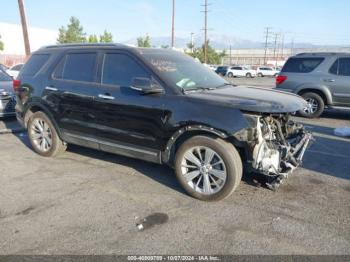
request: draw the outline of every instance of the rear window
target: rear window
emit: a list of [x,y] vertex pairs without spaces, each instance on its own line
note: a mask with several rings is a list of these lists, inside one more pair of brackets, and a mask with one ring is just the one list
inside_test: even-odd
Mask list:
[[69,54],[64,57],[58,65],[54,73],[54,77],[59,79],[88,82],[93,82],[95,77],[95,70],[97,55],[96,53],[76,53],[72,54]]
[[39,71],[45,64],[48,60],[49,56],[49,54],[34,54],[36,55],[32,55],[30,59],[28,61],[24,66],[21,71],[21,75],[30,76],[32,76],[39,72]]
[[311,72],[321,64],[324,60],[324,58],[290,58],[286,63],[282,70],[282,72],[302,73],[307,73]]
[[12,79],[9,75],[4,72],[3,73],[0,69],[0,81],[12,81]]

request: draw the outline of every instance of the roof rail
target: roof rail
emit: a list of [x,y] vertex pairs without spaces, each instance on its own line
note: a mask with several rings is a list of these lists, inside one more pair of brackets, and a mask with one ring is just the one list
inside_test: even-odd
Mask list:
[[61,44],[44,46],[39,49],[42,49],[59,48],[79,47],[125,47],[125,45],[116,43],[74,43],[70,44]]
[[350,55],[350,53],[344,52],[302,52],[304,53],[299,53],[295,55],[298,56],[303,56],[307,55],[312,56],[318,56],[322,55],[323,56],[340,55]]

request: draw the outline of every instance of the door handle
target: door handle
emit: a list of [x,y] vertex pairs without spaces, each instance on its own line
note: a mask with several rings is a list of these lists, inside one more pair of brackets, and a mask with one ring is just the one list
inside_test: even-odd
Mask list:
[[335,82],[335,80],[333,79],[323,79],[324,82]]
[[47,86],[46,85],[45,90],[54,91],[58,91],[58,89],[54,87]]
[[103,94],[99,94],[98,97],[106,100],[114,100],[115,98],[115,97],[108,95]]

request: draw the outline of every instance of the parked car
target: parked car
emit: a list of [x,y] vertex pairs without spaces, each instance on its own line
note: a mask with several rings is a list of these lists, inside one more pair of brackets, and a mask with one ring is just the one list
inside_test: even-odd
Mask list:
[[216,70],[215,71],[218,75],[225,76],[226,76],[228,68],[230,67],[227,66],[218,66]]
[[275,68],[271,67],[258,67],[256,71],[257,75],[257,76],[262,77],[268,76],[272,76],[276,77],[279,73],[280,71]]
[[218,200],[229,196],[238,186],[243,173],[243,168],[269,176],[269,187],[274,188],[300,164],[311,136],[302,126],[289,120],[289,114],[305,107],[306,103],[301,97],[287,93],[265,89],[234,86],[187,55],[175,51],[162,49],[140,49],[117,44],[75,45],[49,46],[34,53],[23,68],[14,84],[18,99],[16,108],[18,120],[27,128],[30,142],[34,150],[42,156],[51,157],[63,152],[70,143],[170,166],[174,168],[179,182],[190,195],[202,200]]
[[23,66],[23,64],[18,64],[14,66],[13,66],[10,68],[6,70],[7,74],[9,74],[11,77],[16,78],[18,75],[20,71]]
[[227,71],[226,76],[231,77],[247,77],[251,78],[256,76],[256,70],[250,69],[248,67],[240,66],[233,66],[235,67],[230,67]]
[[10,116],[15,116],[15,111],[16,97],[13,91],[13,85],[12,78],[5,72],[1,70],[0,71],[0,118]]
[[350,53],[303,53],[288,59],[280,74],[276,79],[276,87],[279,90],[292,92],[300,95],[308,102],[308,106],[299,111],[300,115],[310,118],[319,117],[326,107],[331,108],[350,108]]

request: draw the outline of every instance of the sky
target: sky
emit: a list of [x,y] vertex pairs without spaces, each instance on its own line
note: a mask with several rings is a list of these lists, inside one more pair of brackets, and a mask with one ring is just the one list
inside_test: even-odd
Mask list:
[[[292,41],[312,43],[322,45],[345,45],[350,46],[350,0],[256,0],[209,0],[210,6],[208,16],[209,37],[226,36],[227,39],[234,38],[262,42],[264,41],[264,27],[272,27],[271,31],[284,33],[286,42]],[[61,26],[67,24],[71,16],[76,16],[81,22],[87,34],[100,34],[106,29],[113,34],[115,42],[123,42],[147,34],[153,37],[169,37],[171,33],[171,16],[172,0],[72,0],[24,0],[28,22],[28,26],[56,31]],[[190,39],[190,33],[194,32],[197,37],[203,35],[204,16],[202,12],[204,0],[176,0],[176,14],[175,31],[177,37]],[[9,23],[20,24],[17,0],[1,0],[0,23]]]

